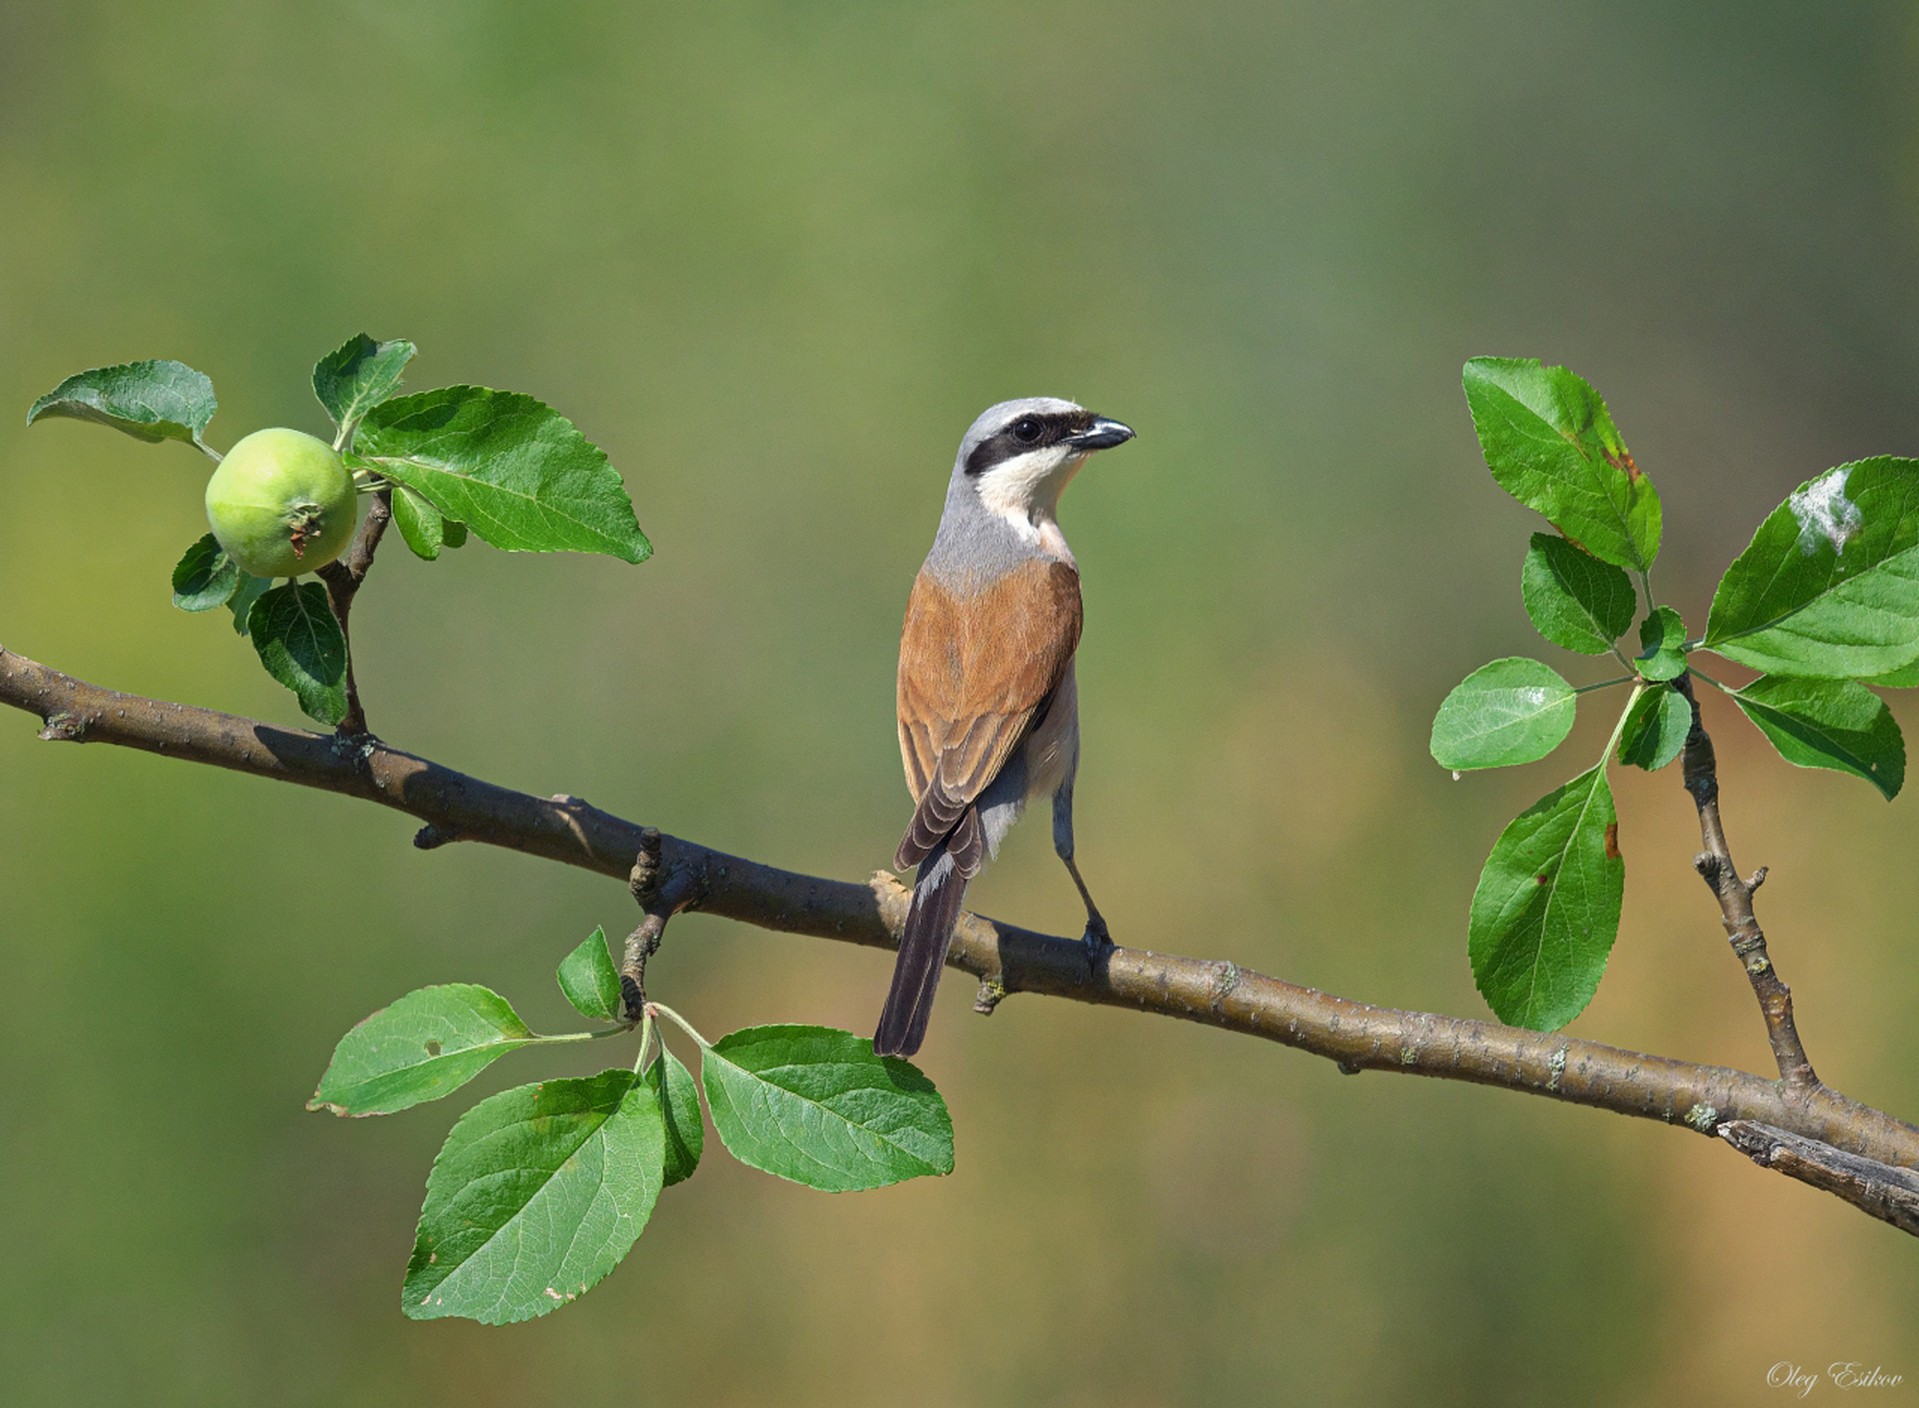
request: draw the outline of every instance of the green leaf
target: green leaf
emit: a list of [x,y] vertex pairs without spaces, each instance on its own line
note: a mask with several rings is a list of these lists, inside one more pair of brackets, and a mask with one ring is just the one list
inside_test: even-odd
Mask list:
[[1429,746],[1433,756],[1443,767],[1464,770],[1524,764],[1546,756],[1563,741],[1573,724],[1576,708],[1576,692],[1558,673],[1542,663],[1525,657],[1510,657],[1489,663],[1472,673],[1445,698],[1435,718]]
[[305,714],[328,727],[339,723],[346,713],[346,688],[347,644],[329,605],[325,588],[317,582],[289,582],[260,594],[248,613],[248,632],[267,672],[295,693]]
[[234,593],[227,603],[232,614],[235,633],[243,637],[249,634],[249,618],[254,603],[272,587],[272,581],[241,572]]
[[691,1176],[699,1163],[703,1146],[703,1123],[697,1088],[691,1073],[662,1042],[659,1058],[647,1067],[644,1078],[661,1102],[666,1124],[665,1185],[671,1186]]
[[1851,678],[1883,675],[1919,660],[1919,495],[1919,460],[1879,457],[1840,466],[1801,486],[1761,524],[1750,544],[1730,566],[1715,591],[1703,645],[1767,674],[1820,678]]
[[1585,1008],[1597,988],[1618,929],[1623,897],[1624,868],[1617,843],[1616,814],[1603,763],[1549,794],[1507,826],[1493,848],[1472,899],[1468,950],[1477,986],[1501,1020],[1541,1031],[1565,1026]]
[[1649,771],[1657,771],[1672,762],[1682,751],[1691,726],[1692,710],[1684,697],[1666,684],[1644,689],[1631,706],[1622,728],[1617,754],[1620,762]]
[[342,1038],[307,1108],[349,1116],[383,1115],[443,1097],[468,1082],[499,1057],[537,1040],[503,997],[480,985],[448,984],[416,990],[366,1018]]
[[1876,688],[1906,688],[1919,687],[1919,660],[1914,663],[1879,675],[1869,677],[1861,682]]
[[444,547],[450,550],[463,547],[468,540],[468,530],[465,524],[453,519],[445,519],[443,523]]
[[373,407],[391,398],[401,383],[402,372],[417,350],[414,344],[406,340],[376,341],[362,332],[316,363],[311,380],[316,396],[337,425],[351,428]]
[[1661,606],[1642,621],[1640,631],[1641,652],[1635,661],[1639,674],[1650,682],[1664,682],[1676,678],[1686,670],[1685,632],[1683,623],[1678,613],[1670,607]]
[[874,1054],[870,1040],[826,1028],[790,1025],[749,1028],[731,1033],[703,1051],[701,1078],[714,1125],[727,1149],[744,1164],[817,1189],[834,1192],[875,1188],[917,1176],[949,1173],[953,1166],[953,1131],[948,1111],[933,1084],[910,1062]]
[[172,572],[172,601],[175,606],[188,612],[201,612],[225,605],[234,597],[243,575],[209,532],[188,549]]
[[362,425],[359,448],[377,473],[415,489],[445,514],[464,523],[490,544],[508,550],[541,551],[575,550],[608,554],[636,564],[650,555],[651,547],[639,528],[621,478],[598,449],[565,418],[533,397],[469,386],[457,386],[391,400],[371,410]]
[[552,1080],[503,1092],[479,1103],[456,1123],[435,1161],[403,1290],[403,1311],[415,1320],[459,1316],[490,1324],[512,1323],[547,1313],[590,1289],[622,1260],[646,1225],[663,1185],[665,1128],[654,1089],[622,1068],[587,1079]]
[[1522,598],[1529,618],[1543,638],[1566,649],[1586,654],[1603,654],[1631,625],[1636,604],[1634,589],[1626,573],[1610,563],[1603,562],[1554,534],[1534,533],[1522,571]]
[[1903,782],[1905,751],[1901,731],[1883,700],[1858,682],[1814,680],[1764,676],[1731,696],[1751,721],[1768,737],[1782,757],[1797,766],[1829,769],[1858,776],[1878,788],[1889,801],[1898,794]]
[[1564,368],[1543,366],[1537,360],[1478,357],[1465,363],[1463,378],[1468,403],[1487,463],[1496,481],[1520,502],[1544,515],[1565,536],[1593,555],[1618,566],[1645,571],[1657,555],[1661,530],[1661,504],[1652,482],[1635,465],[1602,400],[1586,381]]
[[198,446],[217,404],[209,377],[175,360],[151,360],[94,369],[76,374],[34,402],[27,416],[27,425],[45,417],[64,417],[104,424],[152,444],[169,438]]
[[392,489],[390,500],[393,522],[409,549],[419,558],[430,561],[436,560],[446,542],[447,523],[439,510],[413,490],[397,483]]
[[610,956],[603,927],[598,927],[560,963],[556,976],[559,986],[570,1004],[585,1017],[598,1020],[617,1020],[621,1004],[621,988],[618,972]]

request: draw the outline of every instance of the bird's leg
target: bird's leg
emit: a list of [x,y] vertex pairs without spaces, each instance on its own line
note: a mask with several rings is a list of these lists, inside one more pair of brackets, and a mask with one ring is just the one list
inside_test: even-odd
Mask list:
[[1072,813],[1073,791],[1073,774],[1069,771],[1067,778],[1055,793],[1053,801],[1053,832],[1056,852],[1068,870],[1087,910],[1087,922],[1083,937],[1090,968],[1114,945],[1109,930],[1076,865]]

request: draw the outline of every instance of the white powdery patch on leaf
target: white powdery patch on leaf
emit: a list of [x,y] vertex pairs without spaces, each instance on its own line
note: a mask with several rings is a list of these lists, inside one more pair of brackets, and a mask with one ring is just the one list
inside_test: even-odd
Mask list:
[[1835,554],[1842,553],[1847,543],[1863,526],[1863,512],[1844,495],[1851,467],[1839,467],[1789,495],[1788,505],[1800,527],[1797,544],[1801,554],[1810,555],[1823,543],[1830,544]]

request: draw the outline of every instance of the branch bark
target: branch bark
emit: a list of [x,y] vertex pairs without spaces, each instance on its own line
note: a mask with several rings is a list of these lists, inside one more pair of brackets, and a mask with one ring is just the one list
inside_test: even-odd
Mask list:
[[[1733,1069],[1635,1052],[1592,1041],[1480,1021],[1355,1002],[1218,961],[1115,947],[1090,971],[1081,940],[1038,933],[966,913],[958,925],[948,962],[980,979],[984,1009],[1011,993],[1039,993],[1159,1014],[1269,1040],[1331,1060],[1344,1072],[1387,1071],[1471,1082],[1689,1127],[1708,1136],[1733,1123],[1763,1124],[1827,1150],[1897,1168],[1919,1169],[1919,1128],[1813,1082],[1796,1085]],[[409,754],[369,736],[321,735],[236,716],[102,689],[0,648],[0,702],[39,716],[44,738],[127,747],[369,800],[423,822],[414,843],[425,850],[460,839],[490,844],[578,867],[632,884],[652,911],[695,909],[770,929],[884,948],[896,947],[911,893],[884,871],[862,885],[793,873],[658,833],[572,797],[543,798],[502,787]],[[1830,1189],[1879,1217],[1871,1181],[1855,1181],[1856,1198],[1840,1185]],[[651,853],[653,875],[673,877],[670,891],[634,874],[636,858]]]

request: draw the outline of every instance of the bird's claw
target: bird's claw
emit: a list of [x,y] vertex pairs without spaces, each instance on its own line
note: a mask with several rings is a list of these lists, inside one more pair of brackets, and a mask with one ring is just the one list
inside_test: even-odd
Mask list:
[[1103,917],[1096,913],[1089,916],[1082,938],[1090,968],[1096,966],[1099,960],[1115,946]]

